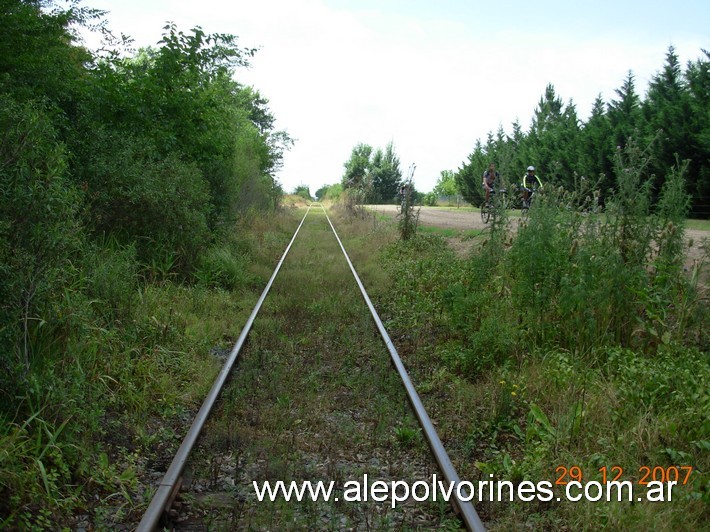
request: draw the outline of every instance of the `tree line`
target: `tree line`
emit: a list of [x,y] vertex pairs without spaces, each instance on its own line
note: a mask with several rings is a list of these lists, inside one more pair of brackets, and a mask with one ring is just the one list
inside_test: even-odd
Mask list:
[[481,202],[481,174],[491,161],[496,163],[503,177],[515,184],[528,165],[534,165],[545,182],[570,188],[583,176],[597,184],[603,202],[617,187],[617,178],[614,174],[614,157],[631,143],[643,147],[650,160],[645,172],[652,177],[654,199],[658,197],[666,176],[672,168],[685,167],[686,186],[691,198],[691,216],[710,218],[710,52],[702,49],[702,57],[682,67],[673,46],[667,50],[664,66],[651,79],[645,98],[639,95],[634,74],[630,71],[619,88],[615,90],[616,98],[607,103],[599,95],[594,102],[590,116],[586,122],[579,120],[574,102],[564,103],[552,84],[548,84],[534,112],[529,129],[526,133],[517,119],[512,125],[512,134],[506,134],[501,125],[496,133],[489,132],[485,141],[477,140],[473,150],[455,174],[455,181],[465,199],[475,205]]
[[[286,132],[276,130],[267,100],[254,88],[235,81],[238,70],[248,65],[256,50],[241,46],[232,34],[210,34],[197,27],[185,32],[168,22],[156,46],[133,51],[130,40],[109,33],[104,11],[69,2],[38,0],[0,0],[0,450],[0,528],[32,530],[59,528],[78,511],[90,514],[94,505],[110,505],[115,494],[135,509],[128,487],[136,484],[133,467],[122,465],[122,444],[136,454],[144,420],[171,417],[188,399],[184,384],[179,398],[171,392],[187,382],[195,390],[201,377],[209,375],[212,360],[203,358],[220,333],[208,326],[203,333],[190,328],[186,319],[195,304],[202,323],[209,323],[210,312],[230,312],[222,307],[223,294],[233,296],[259,283],[249,261],[271,243],[256,245],[248,228],[261,212],[272,212],[282,196],[275,174],[292,142]],[[89,50],[79,38],[79,31],[98,31],[105,42],[100,50]],[[110,522],[97,528],[112,528],[127,515],[119,508]],[[107,510],[96,510],[98,524]],[[191,369],[199,358],[199,372]]]
[[[97,256],[135,268],[146,281],[168,279],[191,283],[205,251],[227,233],[238,216],[250,210],[273,209],[282,190],[274,176],[291,141],[285,132],[274,130],[274,119],[261,93],[234,80],[236,69],[247,66],[256,50],[239,46],[234,35],[206,33],[198,27],[185,32],[168,23],[157,46],[132,52],[125,39],[116,39],[106,30],[105,12],[73,3],[66,9],[44,0],[2,0],[0,7],[0,275],[0,393],[5,414],[12,416],[34,364],[40,364],[42,356],[56,356],[66,332],[67,316],[85,315],[88,324],[100,287],[91,286],[90,278],[99,267]],[[87,49],[79,39],[77,28],[91,28],[102,33],[108,45],[98,52]],[[56,348],[51,354],[37,346],[40,337]],[[89,306],[79,311],[73,302],[81,300]]]
[[[400,167],[400,160],[395,150],[394,143],[390,141],[384,149],[380,148],[374,149],[369,144],[359,143],[353,149],[350,157],[344,164],[344,172],[340,185],[336,190],[349,190],[357,194],[363,203],[389,203],[395,201],[400,188],[403,183],[402,173]],[[323,193],[327,192],[327,188],[318,192]]]

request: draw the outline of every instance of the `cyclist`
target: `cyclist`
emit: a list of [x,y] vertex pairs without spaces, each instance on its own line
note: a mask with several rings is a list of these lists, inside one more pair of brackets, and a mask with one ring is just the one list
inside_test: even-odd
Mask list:
[[496,171],[496,167],[495,163],[491,162],[487,170],[483,172],[482,183],[483,187],[485,191],[485,204],[488,205],[490,204],[490,193],[494,188],[496,180],[500,177],[500,173]]
[[522,180],[523,200],[523,204],[526,208],[530,208],[530,196],[536,191],[543,188],[541,181],[535,172],[535,166],[528,166],[526,174],[523,175]]

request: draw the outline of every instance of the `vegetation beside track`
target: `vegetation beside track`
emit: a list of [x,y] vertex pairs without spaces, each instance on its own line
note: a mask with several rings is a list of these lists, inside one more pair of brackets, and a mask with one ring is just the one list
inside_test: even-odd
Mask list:
[[[9,0],[0,19],[5,46],[0,51],[0,525],[1,529],[115,529],[139,517],[161,472],[221,364],[219,356],[235,338],[298,221],[285,210],[274,210],[282,195],[274,175],[292,139],[274,128],[274,118],[257,89],[235,82],[235,69],[245,66],[255,50],[238,47],[234,36],[182,30],[169,23],[158,47],[133,54],[125,46],[93,53],[77,41],[76,26],[102,28],[102,12],[70,3]],[[708,447],[707,364],[707,303],[670,258],[678,252],[679,223],[660,225],[638,210],[620,219],[618,240],[594,239],[593,225],[548,210],[548,218],[532,219],[524,238],[512,243],[501,231],[468,260],[456,259],[434,235],[390,246],[387,226],[379,220],[351,221],[345,233],[357,264],[419,376],[417,384],[428,396],[432,415],[458,453],[458,464],[472,479],[489,471],[501,478],[550,477],[552,466],[579,463],[587,469],[612,460],[628,468],[689,463],[705,471]],[[677,527],[690,528],[700,522],[707,499],[706,477],[697,473],[678,504],[619,506],[592,505],[536,507],[517,505],[483,507],[489,524],[500,527],[537,524],[542,528],[602,524],[642,528]],[[384,414],[372,423],[374,438],[418,452],[416,429],[406,424],[395,428],[395,444],[388,440]],[[281,424],[299,390],[280,398],[281,414],[267,421]],[[570,238],[575,227],[589,229],[584,238]],[[285,346],[299,352],[308,341],[300,335],[297,344]],[[311,307],[314,317],[334,303]],[[633,189],[626,206],[634,206],[639,194]],[[339,184],[329,191],[333,198],[343,191]],[[706,63],[692,67],[696,78]]]
[[[439,235],[421,233],[406,242],[397,241],[395,224],[373,217],[340,217],[335,225],[387,327],[462,479],[557,480],[559,466],[580,466],[587,479],[598,479],[599,467],[623,466],[624,477],[638,482],[640,466],[694,465],[690,484],[675,490],[673,503],[529,503],[475,504],[487,527],[500,530],[530,526],[537,529],[596,528],[600,523],[615,529],[698,528],[707,509],[708,399],[703,383],[707,380],[707,301],[684,272],[665,276],[665,291],[647,277],[662,270],[644,265],[646,283],[636,285],[633,321],[626,343],[608,341],[569,322],[575,315],[558,312],[568,294],[551,294],[548,307],[513,295],[526,287],[519,275],[540,271],[542,287],[551,276],[578,271],[584,264],[571,261],[573,242],[564,228],[582,227],[551,205],[530,217],[529,233],[513,240],[503,232],[488,235],[487,242],[465,259],[453,253]],[[138,519],[150,496],[150,488],[176,448],[221,361],[208,354],[231,347],[303,211],[290,208],[273,216],[252,218],[223,250],[211,254],[221,265],[206,269],[199,285],[188,287],[166,282],[137,289],[122,328],[94,332],[84,340],[108,340],[89,366],[80,361],[53,369],[59,384],[73,382],[71,390],[55,389],[73,422],[65,426],[74,436],[47,422],[53,411],[50,403],[39,403],[32,424],[18,425],[2,445],[16,461],[4,461],[6,478],[14,478],[17,493],[33,500],[12,517],[29,528],[60,522],[108,527]],[[352,400],[351,413],[367,406],[367,399],[354,400],[356,390],[386,379],[387,364],[366,370],[355,360],[365,349],[351,333],[347,350],[335,341],[344,336],[344,329],[328,330],[332,315],[350,314],[352,304],[340,289],[325,285],[322,292],[336,295],[318,302],[306,291],[302,275],[316,277],[315,270],[285,272],[289,289],[301,290],[298,297],[276,305],[272,318],[257,327],[239,378],[252,378],[268,364],[282,364],[280,386],[262,377],[261,388],[249,395],[234,386],[225,396],[233,400],[222,413],[249,418],[248,407],[268,397],[270,407],[256,418],[248,437],[236,435],[234,423],[221,421],[224,431],[207,442],[208,449],[221,439],[251,454],[268,431],[277,428],[282,436],[263,446],[276,456],[270,475],[317,475],[318,465],[297,460],[290,444],[329,425],[309,420],[315,408],[304,399],[326,381],[331,420],[339,420],[333,410]],[[389,407],[380,399],[372,399],[378,414],[361,423],[369,427],[366,438],[389,448],[424,455],[426,450],[402,400],[398,400],[400,424],[391,425]],[[333,353],[332,366],[354,370],[345,380],[312,377],[304,390],[299,380],[308,364],[315,368]],[[595,281],[577,301],[604,303],[592,297],[602,284],[629,273],[600,267],[589,274]],[[285,505],[279,509],[277,521],[299,515],[315,522],[324,517],[318,508],[300,509]],[[315,343],[299,326],[307,318],[294,309],[305,301],[307,317],[327,334]],[[576,253],[605,258],[605,242],[578,239]],[[555,236],[545,254],[535,255],[529,239],[546,237]],[[241,510],[240,517],[262,525],[275,517]],[[297,253],[314,262],[322,256],[312,241]],[[355,426],[327,437],[339,442],[354,435]],[[304,363],[289,365],[280,353],[304,357]],[[39,462],[52,465],[45,480],[39,473]],[[682,335],[677,327],[683,307],[687,318]],[[125,267],[119,265],[110,278],[117,281]],[[651,310],[666,309],[663,321]],[[345,402],[342,389],[353,391]],[[542,259],[548,268],[533,268]]]
[[106,257],[96,257],[97,267],[87,282],[98,289],[95,302],[84,301],[95,312],[112,303],[115,316],[108,326],[92,327],[84,315],[66,315],[68,331],[64,346],[46,343],[47,356],[63,348],[63,361],[35,367],[22,405],[32,413],[28,420],[9,419],[0,436],[2,526],[12,529],[47,529],[59,526],[113,529],[127,522],[138,521],[150,499],[152,487],[166,467],[166,461],[176,449],[221,365],[220,350],[237,337],[298,222],[289,208],[264,217],[243,218],[231,238],[212,248],[198,274],[199,282],[189,285],[167,279],[158,283],[141,283],[133,270],[137,267],[117,248],[109,261]]
[[[274,212],[283,195],[275,175],[291,142],[287,133],[273,129],[275,119],[258,90],[235,81],[256,50],[238,47],[235,35],[206,33],[197,26],[186,32],[169,23],[156,47],[132,51],[129,38],[111,36],[103,11],[73,2],[8,0],[0,8],[0,383],[0,528],[22,530],[101,527],[112,529],[144,503],[140,473],[165,442],[171,442],[218,367],[209,350],[231,332],[253,290],[257,290],[283,247],[280,223],[292,223]],[[89,51],[80,36],[82,28],[102,37],[101,50]],[[268,227],[256,216],[271,217]]]
[[601,481],[601,468],[623,467],[621,479],[634,482],[635,497],[644,494],[640,485],[647,467],[659,477],[688,465],[694,469],[686,484],[674,489],[672,502],[548,502],[486,503],[476,506],[490,529],[587,529],[676,530],[701,528],[707,519],[710,436],[710,399],[706,385],[710,372],[707,287],[700,282],[707,268],[708,250],[692,269],[685,271],[683,229],[686,214],[681,175],[669,175],[657,209],[651,212],[647,188],[629,151],[619,191],[602,218],[567,205],[584,205],[584,195],[550,193],[532,209],[529,221],[514,234],[505,219],[488,231],[486,239],[465,258],[456,255],[439,235],[421,232],[409,241],[400,241],[384,250],[381,261],[392,282],[377,304],[424,399],[464,479],[569,482],[571,467],[587,481]]

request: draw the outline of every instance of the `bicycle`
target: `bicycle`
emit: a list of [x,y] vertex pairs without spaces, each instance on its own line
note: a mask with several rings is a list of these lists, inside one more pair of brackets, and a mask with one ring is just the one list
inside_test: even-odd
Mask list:
[[505,208],[505,202],[501,199],[496,199],[496,194],[500,193],[502,199],[506,193],[506,189],[500,189],[496,192],[495,188],[490,191],[489,202],[484,201],[480,208],[481,218],[483,223],[486,224],[492,219],[494,223],[499,208]]
[[527,190],[529,194],[527,201],[521,193],[521,216],[524,220],[528,218],[529,214],[529,210],[532,204],[537,188],[527,189],[521,187],[521,190]]

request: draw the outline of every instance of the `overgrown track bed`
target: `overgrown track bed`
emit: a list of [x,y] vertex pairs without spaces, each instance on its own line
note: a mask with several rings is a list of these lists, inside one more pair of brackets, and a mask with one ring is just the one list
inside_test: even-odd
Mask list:
[[[310,210],[277,278],[255,321],[239,361],[184,470],[182,489],[169,523],[178,530],[231,529],[365,529],[461,527],[461,522],[443,500],[418,502],[412,497],[393,508],[390,499],[378,503],[370,498],[356,502],[344,500],[344,486],[349,482],[402,481],[431,483],[434,475],[446,482],[445,476],[432,457],[426,442],[383,341],[379,335],[324,211]],[[266,482],[335,482],[332,500],[287,501],[281,494],[276,501],[258,502],[253,482]],[[471,504],[458,502],[466,527],[482,531],[483,527]],[[446,466],[456,475],[445,453],[436,460]],[[149,530],[153,525],[146,522],[140,526]]]

